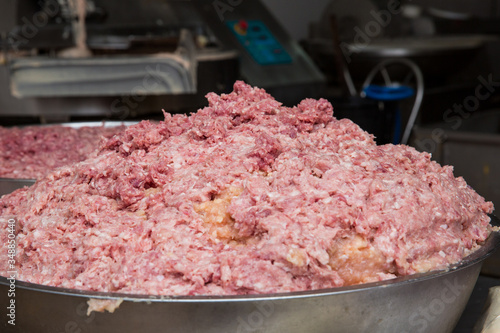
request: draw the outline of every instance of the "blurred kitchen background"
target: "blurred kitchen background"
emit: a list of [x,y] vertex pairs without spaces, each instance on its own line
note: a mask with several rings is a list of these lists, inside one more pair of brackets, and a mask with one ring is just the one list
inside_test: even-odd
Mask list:
[[[304,98],[326,98],[333,103],[336,117],[351,119],[376,136],[378,143],[406,143],[431,153],[439,163],[454,165],[456,175],[462,175],[473,188],[500,207],[500,17],[500,0],[424,0],[400,1],[374,0],[314,0],[302,1],[268,0],[3,0],[0,4],[0,125],[6,126],[80,121],[162,119],[162,111],[190,113],[206,105],[205,94],[229,92],[235,80],[240,79],[265,89],[286,105],[292,106]],[[484,267],[487,274],[500,274],[500,264],[493,263]]]

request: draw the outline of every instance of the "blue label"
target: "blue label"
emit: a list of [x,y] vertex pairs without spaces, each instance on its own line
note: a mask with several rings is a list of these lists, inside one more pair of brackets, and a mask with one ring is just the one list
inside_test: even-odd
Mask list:
[[292,62],[292,58],[275,38],[263,22],[258,20],[234,20],[226,23],[240,43],[258,64],[262,65],[285,64]]

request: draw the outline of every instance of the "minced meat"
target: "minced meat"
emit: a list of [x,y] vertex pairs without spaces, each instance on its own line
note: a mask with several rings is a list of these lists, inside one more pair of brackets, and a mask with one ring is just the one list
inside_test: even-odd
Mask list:
[[[210,105],[189,116],[165,114],[165,120],[159,123],[143,121],[106,141],[97,155],[77,164],[58,169],[29,188],[18,190],[0,199],[0,216],[17,220],[17,279],[40,284],[96,291],[162,295],[217,295],[275,293],[335,287],[382,280],[442,268],[459,261],[486,239],[491,230],[489,215],[494,208],[469,187],[463,179],[454,177],[450,166],[441,166],[431,160],[429,155],[403,145],[376,145],[372,136],[349,120],[333,118],[332,106],[325,100],[306,99],[294,108],[284,107],[263,90],[237,81],[231,94],[207,94]],[[7,274],[7,259],[0,261],[0,274]]]
[[39,179],[58,167],[71,164],[85,160],[96,150],[103,139],[108,139],[115,134],[123,130],[124,126],[109,127],[99,126],[83,126],[79,128],[57,125],[47,125],[43,126],[7,127],[0,126],[0,178],[29,179]]

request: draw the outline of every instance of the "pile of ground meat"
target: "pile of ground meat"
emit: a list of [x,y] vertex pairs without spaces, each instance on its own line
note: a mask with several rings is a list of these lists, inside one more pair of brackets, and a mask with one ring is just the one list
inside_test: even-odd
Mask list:
[[115,134],[123,130],[123,126],[110,127],[98,126],[92,127],[86,126],[78,128],[55,125],[45,126],[7,127],[0,127],[0,178],[31,179],[39,179],[58,167],[71,164],[85,160],[96,150],[103,139],[108,139]]
[[[158,123],[144,121],[107,140],[97,155],[77,164],[60,168],[30,187],[0,198],[0,214],[3,219],[14,218],[17,222],[17,279],[47,285],[98,291],[161,295],[215,295],[271,293],[326,288],[376,281],[442,268],[461,260],[487,238],[491,230],[489,215],[494,207],[469,187],[462,178],[455,178],[449,166],[442,167],[429,159],[430,155],[402,145],[376,145],[372,136],[347,119],[337,120],[327,100],[306,99],[294,108],[284,107],[263,90],[237,82],[231,94],[207,94],[209,106],[189,116],[165,114],[165,121]],[[7,259],[0,261],[0,274],[7,274]]]

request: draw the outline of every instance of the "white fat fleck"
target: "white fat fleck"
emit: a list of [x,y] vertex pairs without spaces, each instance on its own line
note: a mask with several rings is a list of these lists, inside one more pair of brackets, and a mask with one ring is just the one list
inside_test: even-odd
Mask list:
[[257,283],[253,285],[255,286],[254,287],[257,289],[262,289],[264,287],[262,283]]
[[324,203],[328,203],[332,202],[332,198],[330,197],[328,197],[324,199],[323,200]]
[[281,195],[277,193],[273,192],[269,192],[268,194],[267,192],[268,197],[272,199],[280,197]]
[[184,161],[184,159],[182,155],[178,154],[176,155],[174,155],[172,159],[173,161],[173,167],[176,169],[181,167]]
[[164,280],[164,276],[162,275],[157,275],[156,277],[157,281],[161,281]]
[[395,210],[396,209],[400,209],[401,207],[400,203],[396,201],[393,206]]
[[453,242],[454,244],[458,244],[459,242],[459,240],[458,239],[454,239]]
[[393,229],[390,234],[390,238],[394,238],[398,236],[398,234],[397,230]]
[[[318,254],[317,258],[320,263],[324,265],[327,265],[329,261],[330,258],[327,252],[325,251],[320,251]],[[309,264],[309,258],[307,258],[307,264]]]
[[132,238],[132,235],[130,233],[126,232],[121,232],[119,236],[124,240],[128,240]]
[[41,220],[41,224],[46,227],[47,226],[55,225],[55,223],[53,219],[52,218],[44,217]]
[[441,252],[440,250],[439,255],[444,258],[445,256],[446,258],[446,253],[442,251]]
[[440,225],[440,229],[441,228],[445,230],[448,229],[448,225],[444,224]]

